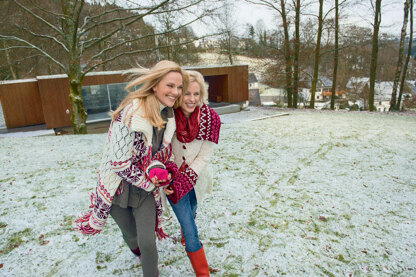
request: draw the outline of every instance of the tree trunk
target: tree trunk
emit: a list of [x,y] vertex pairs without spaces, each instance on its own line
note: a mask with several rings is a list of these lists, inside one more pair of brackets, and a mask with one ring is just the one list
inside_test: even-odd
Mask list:
[[293,108],[297,108],[298,97],[299,79],[299,63],[300,41],[300,30],[299,32],[300,26],[300,0],[296,0],[295,11],[295,31],[294,52],[294,60],[293,65],[294,69],[293,76]]
[[404,45],[408,20],[409,12],[409,4],[410,0],[406,0],[404,3],[404,14],[403,23],[401,31],[401,35],[400,39],[399,50],[397,65],[393,84],[391,101],[390,102],[390,109],[388,110],[392,111],[400,109],[400,107],[396,105],[397,89],[401,75],[402,68],[403,66],[403,59]]
[[284,33],[284,49],[285,63],[286,85],[287,97],[288,107],[292,107],[293,102],[292,99],[292,66],[291,62],[290,43],[288,26],[284,0],[281,0],[281,15],[283,23]]
[[17,77],[12,64],[9,53],[9,50],[6,49],[7,45],[5,40],[3,40],[3,47],[7,50],[5,50],[5,52],[7,64],[9,68],[10,73],[13,79],[16,80],[17,78]]
[[82,97],[82,78],[77,77],[69,76],[69,82],[70,90],[69,99],[71,107],[71,120],[74,134],[87,134],[87,128],[86,121],[88,116],[85,110]]
[[401,100],[403,93],[404,86],[407,72],[408,64],[410,59],[412,47],[413,33],[413,0],[409,0],[411,1],[408,1],[410,5],[409,7],[410,13],[410,30],[409,39],[408,50],[405,63],[404,62],[403,69],[401,75],[401,79],[399,92],[399,96],[397,102],[396,108],[399,110],[401,105]]
[[228,52],[228,56],[230,64],[233,65],[232,51],[232,47],[231,42],[232,44],[231,32],[228,32],[227,44]]
[[331,102],[330,106],[331,110],[335,110],[335,96],[337,85],[337,77],[338,61],[339,43],[338,39],[339,33],[339,19],[338,15],[339,11],[338,0],[335,0],[335,40],[334,44],[335,49],[334,54],[334,61],[333,76],[331,94]]
[[318,78],[319,67],[320,57],[320,48],[321,40],[323,25],[323,0],[319,0],[319,7],[318,24],[317,41],[315,50],[314,69],[312,83],[311,93],[310,108],[314,110],[315,98],[316,89]]
[[[69,65],[67,73],[69,81],[69,86],[70,90],[69,95],[69,99],[71,107],[71,118],[74,134],[87,134],[86,120],[88,116],[83,105],[82,92],[82,82],[84,75],[81,66],[79,42],[77,34],[78,28],[78,17],[74,14],[77,3],[70,1],[61,0],[62,13],[67,16],[62,19],[62,26],[65,36],[65,43],[69,51],[68,53]],[[82,5],[83,1],[81,1]]]
[[372,50],[370,68],[370,84],[369,99],[368,103],[370,111],[374,111],[374,93],[376,74],[377,67],[378,45],[378,38],[379,30],[381,19],[381,0],[376,0],[374,20],[373,31],[372,46]]

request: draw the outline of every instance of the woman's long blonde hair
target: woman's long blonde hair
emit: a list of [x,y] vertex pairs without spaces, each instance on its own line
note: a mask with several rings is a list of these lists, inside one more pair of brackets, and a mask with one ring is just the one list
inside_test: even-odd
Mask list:
[[[197,104],[201,107],[203,103],[207,104],[208,102],[207,86],[203,76],[200,72],[191,70],[186,70],[186,72],[189,76],[189,84],[196,82],[199,84],[200,88],[200,103]],[[186,91],[187,90],[183,90],[183,92],[180,97],[179,97],[175,103],[174,107],[175,109],[179,107],[180,107],[181,104],[183,100],[183,96]]]
[[[128,117],[132,116],[139,108],[143,108],[143,117],[147,120],[154,126],[158,128],[162,128],[165,122],[163,120],[160,114],[160,104],[153,91],[153,87],[157,85],[165,75],[171,72],[179,72],[182,76],[183,91],[185,91],[189,83],[189,78],[187,73],[177,64],[174,62],[165,60],[158,62],[152,69],[146,69],[141,67],[129,70],[125,73],[132,74],[130,78],[132,79],[125,88],[128,94],[121,102],[116,110],[111,115],[113,120],[115,120],[122,110],[135,99],[139,100],[139,107],[131,113],[130,113]],[[129,120],[129,118],[125,118],[124,120]]]

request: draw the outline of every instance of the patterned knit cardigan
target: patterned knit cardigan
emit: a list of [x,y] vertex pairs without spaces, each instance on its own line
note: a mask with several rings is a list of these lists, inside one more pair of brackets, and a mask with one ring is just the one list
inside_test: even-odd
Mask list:
[[176,168],[173,162],[171,141],[176,126],[174,118],[168,118],[162,144],[160,149],[155,155],[151,155],[153,127],[148,121],[141,116],[142,112],[138,107],[138,101],[134,100],[131,104],[125,107],[116,119],[111,122],[99,172],[95,191],[91,193],[91,210],[81,214],[79,218],[75,221],[75,230],[79,231],[84,234],[97,234],[102,230],[108,217],[112,201],[116,193],[121,193],[122,187],[120,184],[123,179],[135,186],[153,193],[156,203],[156,211],[157,217],[155,229],[157,235],[159,239],[166,237],[161,227],[162,201],[165,198],[163,189],[157,188],[153,185],[147,176],[146,171],[156,164],[171,168],[172,166]]

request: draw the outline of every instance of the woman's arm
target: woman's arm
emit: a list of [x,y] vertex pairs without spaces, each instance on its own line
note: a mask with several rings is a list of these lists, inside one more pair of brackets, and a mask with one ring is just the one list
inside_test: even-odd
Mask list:
[[215,143],[206,140],[202,142],[202,145],[196,157],[188,166],[198,175],[199,175],[205,170],[209,163],[212,155],[215,149]]
[[[116,121],[112,123],[109,141],[109,151],[110,165],[113,171],[120,177],[133,185],[148,191],[152,191],[156,188],[146,176],[146,168],[136,161],[136,151],[146,151],[143,138],[143,134],[139,132],[135,132],[120,122]],[[147,156],[144,152],[142,156]]]
[[173,193],[168,196],[171,202],[175,204],[192,189],[195,185],[198,179],[199,174],[201,174],[203,170],[205,170],[208,164],[213,153],[215,147],[215,143],[208,141],[203,141],[200,149],[196,157],[189,165],[184,162],[180,168],[178,173],[172,184]]

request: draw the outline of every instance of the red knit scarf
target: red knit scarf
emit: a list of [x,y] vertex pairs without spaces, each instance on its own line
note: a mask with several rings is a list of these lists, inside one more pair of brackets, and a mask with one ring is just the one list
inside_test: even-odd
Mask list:
[[176,133],[177,138],[180,142],[184,143],[188,143],[192,141],[197,137],[199,129],[200,119],[200,108],[197,106],[195,109],[187,119],[183,113],[180,107],[175,110]]

